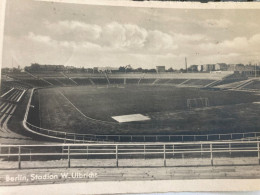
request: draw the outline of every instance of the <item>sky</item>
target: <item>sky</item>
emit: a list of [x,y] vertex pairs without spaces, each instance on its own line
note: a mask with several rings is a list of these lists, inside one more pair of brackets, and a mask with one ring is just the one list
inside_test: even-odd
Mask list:
[[49,64],[60,64],[68,66],[85,67],[102,67],[107,66],[116,67],[130,65],[135,68],[152,68],[163,65],[169,68],[179,69],[185,67],[185,57],[187,57],[188,65],[195,64],[224,63],[260,63],[260,27],[259,22],[260,14],[259,10],[211,9],[183,9],[161,8],[121,7],[62,3],[44,2],[25,0],[8,0],[6,10],[4,40],[3,67],[23,67],[28,66],[32,63]]

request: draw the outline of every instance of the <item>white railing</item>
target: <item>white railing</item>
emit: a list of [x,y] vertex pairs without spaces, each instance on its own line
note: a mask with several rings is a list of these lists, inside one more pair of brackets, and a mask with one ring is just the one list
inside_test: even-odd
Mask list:
[[[162,166],[167,166],[167,159],[183,158],[184,155],[190,159],[195,158],[210,159],[210,165],[213,166],[215,158],[226,157],[239,158],[245,155],[252,157],[256,157],[258,160],[258,164],[260,164],[260,141],[245,142],[247,141],[225,141],[221,142],[200,142],[178,143],[148,143],[136,144],[138,143],[130,144],[57,144],[35,145],[0,145],[0,157],[4,158],[8,158],[18,162],[18,167],[20,170],[22,161],[28,161],[28,157],[36,159],[40,158],[46,160],[56,158],[67,159],[67,167],[71,167],[71,159],[115,159],[115,167],[119,167],[119,159],[162,159]],[[27,151],[21,149],[26,148]],[[30,148],[30,152],[26,152],[29,150]]]
[[176,141],[180,142],[191,141],[205,141],[226,140],[237,140],[250,138],[249,140],[255,139],[256,140],[260,139],[260,132],[251,132],[239,133],[217,134],[194,135],[156,135],[152,134],[148,135],[134,135],[114,134],[116,135],[108,134],[101,135],[89,134],[82,134],[65,132],[56,130],[52,130],[38,127],[27,122],[26,121],[27,126],[32,130],[36,132],[40,133],[44,135],[55,137],[63,139],[64,142],[69,141],[67,142],[80,143],[85,143],[91,141],[102,141],[125,142],[129,141],[130,142],[150,142],[148,141],[154,142],[163,141],[167,142]]

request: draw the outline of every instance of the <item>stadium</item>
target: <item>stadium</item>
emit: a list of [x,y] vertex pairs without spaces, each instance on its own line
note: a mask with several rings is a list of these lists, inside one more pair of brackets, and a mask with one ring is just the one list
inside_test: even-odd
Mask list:
[[226,71],[219,73],[168,73],[154,74],[150,73],[144,74],[106,74],[68,73],[51,71],[47,72],[33,72],[35,73],[24,72],[7,74],[2,76],[1,114],[1,125],[7,130],[3,136],[17,138],[26,136],[55,141],[72,142],[105,141],[109,142],[150,141],[194,141],[195,136],[199,140],[212,140],[219,139],[218,135],[222,134],[221,139],[230,139],[230,134],[238,134],[236,138],[247,135],[252,136],[252,132],[257,132],[260,125],[258,118],[259,93],[258,95],[259,79],[247,77],[243,74]]
[[[39,168],[45,170],[47,175],[52,175],[52,169],[59,172],[65,168],[76,168],[80,167],[98,169],[98,177],[89,176],[85,181],[130,180],[142,180],[184,178],[204,179],[211,178],[257,178],[258,171],[252,173],[247,169],[260,163],[259,124],[259,91],[260,81],[258,77],[251,77],[243,73],[226,71],[220,72],[194,73],[77,73],[50,71],[30,72],[11,72],[2,74],[1,99],[1,166],[5,169],[20,169],[33,170]],[[164,167],[166,172],[158,174],[150,175],[151,167]],[[26,184],[29,180],[22,180],[11,183],[15,185]],[[40,183],[53,182],[49,176],[46,180],[36,181]],[[130,169],[137,172],[129,175],[124,171]],[[115,173],[112,168],[117,167],[119,173]],[[235,168],[230,171],[229,165],[235,165]],[[82,178],[73,178],[74,181],[82,181]],[[131,169],[136,167],[145,169]],[[64,181],[73,181],[68,179]]]

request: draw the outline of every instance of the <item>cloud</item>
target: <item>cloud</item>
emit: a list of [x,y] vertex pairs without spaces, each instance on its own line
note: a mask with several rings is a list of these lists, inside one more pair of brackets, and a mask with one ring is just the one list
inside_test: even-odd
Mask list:
[[[53,63],[68,64],[82,66],[89,64],[97,66],[105,66],[109,65],[118,66],[131,63],[133,65],[146,67],[158,65],[175,66],[183,67],[184,57],[188,57],[190,63],[199,63],[197,64],[224,62],[245,62],[255,58],[260,55],[259,49],[260,41],[260,34],[255,34],[250,37],[242,36],[238,36],[229,39],[216,41],[206,34],[187,32],[190,34],[170,32],[156,29],[148,29],[135,24],[127,23],[112,22],[101,25],[86,23],[78,21],[69,21],[68,20],[51,23],[45,21],[46,31],[41,31],[41,33],[34,31],[29,32],[26,36],[21,38],[19,42],[13,42],[8,45],[16,44],[17,50],[17,55],[29,56],[25,57],[27,65],[31,62],[48,63]],[[220,27],[228,26],[228,22],[217,20],[209,20],[207,25],[212,25]],[[19,50],[22,50],[19,55]]]
[[120,24],[116,22],[112,22],[112,23],[107,24],[103,27],[100,38],[99,43],[104,46],[112,47],[117,48],[140,48],[144,47],[145,40],[147,36],[148,32],[146,31],[147,30],[136,25],[130,24]]
[[56,38],[60,38],[68,40],[80,41],[85,40],[95,40],[99,38],[102,30],[100,26],[99,25],[89,24],[83,22],[77,21],[73,21],[63,20],[65,21],[61,21],[54,23],[50,23],[49,21],[45,21],[44,23],[47,28],[47,29],[51,30],[55,35],[56,33]]
[[133,24],[122,24],[115,22],[108,23],[103,26],[76,21],[60,21],[55,23],[51,23],[45,20],[45,24],[48,29],[55,29],[52,31],[55,39],[61,41],[65,41],[67,46],[69,46],[68,42],[72,42],[75,44],[80,45],[80,42],[86,42],[94,44],[104,48],[123,50],[135,49],[139,51],[143,49],[156,52],[164,52],[168,50],[173,50],[179,47],[174,43],[172,35],[158,30],[148,30],[137,25]]
[[176,33],[172,33],[173,39],[175,42],[186,43],[202,41],[207,41],[211,39],[205,35],[201,34],[186,34]]
[[260,34],[256,34],[252,36],[249,40],[249,42],[250,44],[258,46],[259,50],[260,48],[259,44],[260,46]]
[[53,40],[48,36],[42,35],[36,35],[35,33],[31,32],[30,31],[27,37],[28,39],[34,41],[46,44],[57,44],[57,42]]
[[55,40],[48,36],[42,35],[36,35],[35,33],[31,32],[29,32],[29,33],[25,38],[30,41],[37,42],[43,44],[48,45],[52,47],[62,47],[70,49],[84,49],[82,48],[89,49],[100,49],[100,46],[96,44],[89,42],[85,41],[81,42],[69,41],[61,41]]
[[198,48],[203,51],[207,51],[209,53],[219,52],[222,53],[234,52],[241,53],[247,53],[249,54],[255,51],[260,51],[260,45],[259,47],[260,41],[260,34],[256,34],[248,38],[246,37],[236,37],[230,40],[225,40],[221,42],[215,42],[217,43],[211,42],[203,43],[199,44],[197,48]]
[[174,45],[173,37],[170,35],[157,30],[152,30],[154,31],[149,31],[146,41],[145,46],[146,44],[147,49],[152,50],[158,51],[167,50],[174,50],[178,48],[178,47],[175,43]]

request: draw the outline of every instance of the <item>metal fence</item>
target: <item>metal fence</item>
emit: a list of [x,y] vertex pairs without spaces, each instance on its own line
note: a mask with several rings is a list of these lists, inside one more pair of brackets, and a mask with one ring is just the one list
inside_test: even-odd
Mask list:
[[115,160],[115,166],[119,167],[120,159],[127,159],[131,158],[138,159],[162,159],[162,166],[167,166],[167,160],[172,159],[183,158],[184,154],[189,159],[201,157],[209,159],[211,160],[209,165],[214,166],[214,159],[221,157],[227,157],[238,158],[244,156],[256,157],[258,160],[258,164],[260,164],[260,141],[253,141],[249,142],[243,141],[225,141],[221,142],[200,142],[178,143],[153,143],[147,144],[145,143],[141,144],[137,143],[133,144],[59,144],[37,145],[0,145],[0,158],[7,158],[10,160],[19,162],[17,168],[22,169],[21,165],[22,161],[28,161],[33,159],[49,160],[54,158],[57,159],[67,159],[67,167],[70,168],[72,159],[110,159]]
[[194,141],[205,141],[228,140],[238,140],[242,139],[250,141],[251,139],[258,140],[260,135],[260,132],[253,132],[237,133],[219,134],[185,135],[130,135],[125,135],[121,134],[113,135],[104,135],[86,134],[68,133],[70,132],[57,131],[38,127],[27,122],[26,123],[27,127],[31,129],[31,131],[36,132],[44,136],[52,138],[61,140],[64,142],[81,143],[85,143],[93,141],[110,142],[162,142],[160,141],[168,142],[179,141],[177,142]]

